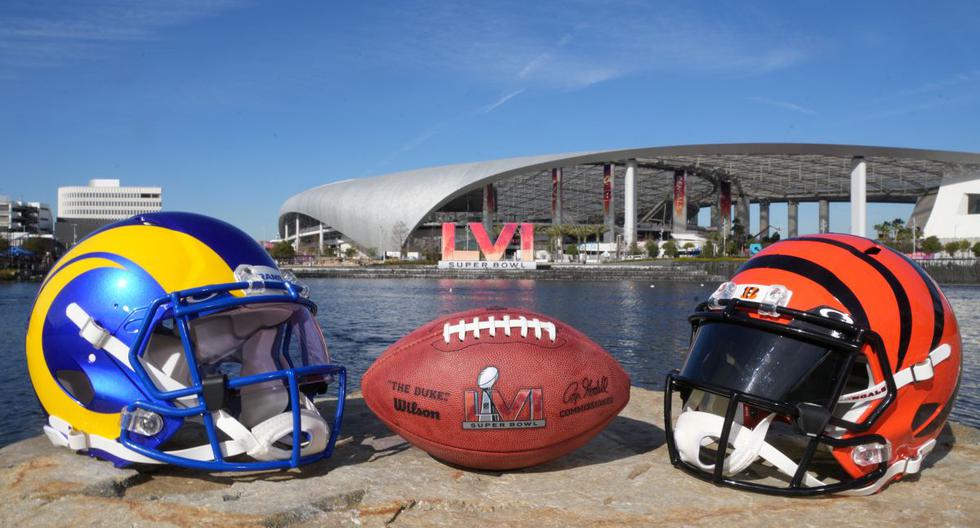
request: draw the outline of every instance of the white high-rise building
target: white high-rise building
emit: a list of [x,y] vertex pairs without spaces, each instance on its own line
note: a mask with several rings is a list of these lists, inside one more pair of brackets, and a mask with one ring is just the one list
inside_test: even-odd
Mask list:
[[154,212],[162,210],[162,187],[122,187],[118,179],[91,179],[88,186],[67,186],[58,188],[58,216],[55,229],[57,239],[69,247],[88,234],[101,226],[139,214]]
[[158,187],[121,187],[119,179],[92,179],[87,186],[70,186],[58,188],[58,218],[121,220],[137,214],[160,211],[162,207],[162,189]]

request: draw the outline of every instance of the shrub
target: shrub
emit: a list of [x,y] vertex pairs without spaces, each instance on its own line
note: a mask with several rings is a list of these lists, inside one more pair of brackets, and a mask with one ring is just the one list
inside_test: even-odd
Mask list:
[[295,257],[295,250],[292,244],[286,241],[280,241],[273,245],[273,247],[269,250],[270,256],[277,260],[286,260]]
[[939,240],[937,236],[930,236],[923,240],[921,247],[922,251],[926,253],[936,253],[942,250],[943,246]]
[[645,243],[645,248],[647,255],[651,258],[657,258],[660,252],[660,248],[657,241],[652,239],[648,239]]
[[715,246],[713,242],[709,239],[704,245],[701,252],[701,256],[707,258],[715,258]]

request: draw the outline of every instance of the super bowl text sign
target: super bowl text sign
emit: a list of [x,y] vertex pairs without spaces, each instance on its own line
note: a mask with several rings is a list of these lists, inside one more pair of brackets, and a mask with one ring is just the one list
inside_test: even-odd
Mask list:
[[[469,223],[468,225],[479,250],[456,250],[456,223],[442,223],[442,259],[438,264],[440,269],[536,269],[533,255],[534,227],[532,223],[505,223],[496,241],[492,243],[482,223]],[[517,255],[520,260],[503,260],[507,248],[519,226],[520,230],[520,249]],[[482,253],[484,260],[479,259]]]

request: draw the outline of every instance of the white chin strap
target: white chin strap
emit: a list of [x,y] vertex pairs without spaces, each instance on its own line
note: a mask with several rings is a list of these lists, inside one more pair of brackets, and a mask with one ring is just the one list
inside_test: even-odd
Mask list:
[[[282,391],[255,391],[243,396],[243,403],[262,409],[261,414],[275,413],[270,417],[263,419],[250,428],[223,410],[210,412],[215,426],[232,439],[218,443],[224,458],[244,454],[261,461],[284,460],[291,458],[293,423],[292,411],[281,412],[288,404],[288,396],[282,400]],[[54,445],[76,450],[97,449],[124,460],[137,463],[157,464],[164,463],[130,450],[117,440],[83,432],[73,428],[69,422],[52,414],[43,430]],[[95,322],[77,303],[71,303],[66,310],[66,315],[79,329],[79,335],[97,349],[103,350],[131,370],[129,359],[129,347]],[[325,450],[330,434],[329,426],[312,401],[300,392],[300,429],[302,442],[299,456],[308,456]],[[170,391],[186,388],[185,384],[171,377],[166,366],[162,369],[150,363],[141,362],[159,390]],[[193,460],[206,461],[215,460],[210,443],[191,448],[164,452],[166,454]],[[196,405],[197,397],[189,396],[176,399],[177,405],[187,407]],[[175,365],[177,361],[166,361],[164,365]],[[184,352],[182,347],[175,354]]]
[[[794,476],[799,466],[786,455],[764,440],[775,414],[770,414],[753,428],[732,422],[729,438],[729,451],[723,463],[723,475],[732,476],[746,469],[760,458],[769,463],[780,472],[790,477]],[[720,439],[724,425],[724,417],[711,413],[693,410],[687,408],[678,417],[674,430],[674,440],[681,460],[707,472],[713,472],[715,463],[706,464],[700,460],[700,448],[717,443]],[[897,475],[917,473],[926,457],[936,445],[936,440],[931,440],[920,447],[915,457],[898,460],[889,467],[883,476],[865,487],[840,492],[841,495],[861,496],[876,493]],[[828,485],[806,472],[803,482],[806,487],[817,487]]]
[[[237,445],[241,446],[245,454],[257,460],[284,460],[290,458],[293,438],[293,416],[291,411],[282,412],[260,422],[249,429],[238,420],[223,411],[212,413],[215,418],[215,425],[231,438]],[[299,456],[306,456],[321,452],[325,449],[329,438],[329,426],[316,409],[313,402],[301,393],[302,406],[300,413],[300,431],[303,442]],[[277,443],[282,443],[286,447],[276,447]]]
[[[787,456],[764,440],[775,414],[769,414],[757,424],[755,428],[749,428],[737,423],[732,423],[728,441],[730,445],[723,464],[723,473],[729,477],[742,472],[760,458],[771,464],[782,473],[792,477],[798,469],[798,465]],[[701,448],[719,442],[724,425],[724,417],[715,414],[692,410],[686,410],[679,415],[674,430],[674,438],[680,458],[687,463],[709,472],[713,471],[715,467],[714,462],[707,464],[702,461],[700,455]],[[804,477],[805,484],[810,487],[824,485],[808,473]]]

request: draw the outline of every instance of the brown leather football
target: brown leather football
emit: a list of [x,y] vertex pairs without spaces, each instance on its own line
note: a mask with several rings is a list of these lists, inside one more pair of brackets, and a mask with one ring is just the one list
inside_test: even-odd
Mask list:
[[496,470],[528,467],[560,457],[587,443],[616,417],[629,401],[630,379],[615,359],[604,349],[577,330],[553,318],[521,309],[489,308],[453,314],[428,323],[391,345],[365,373],[360,386],[369,408],[393,431],[438,459],[465,467]]

